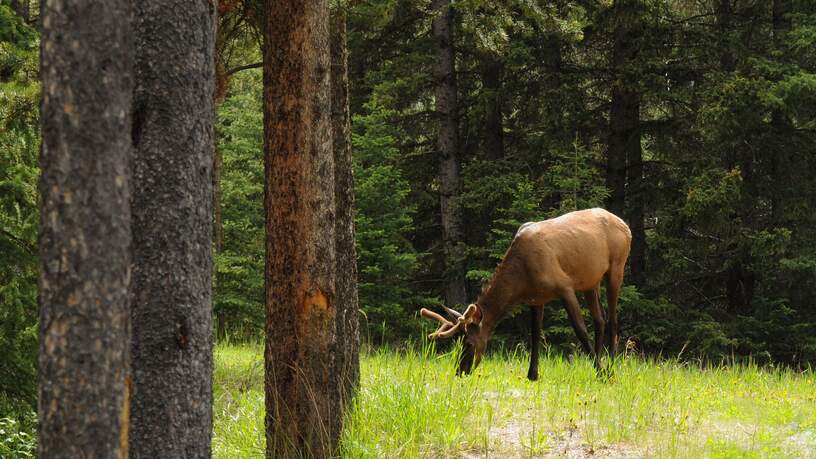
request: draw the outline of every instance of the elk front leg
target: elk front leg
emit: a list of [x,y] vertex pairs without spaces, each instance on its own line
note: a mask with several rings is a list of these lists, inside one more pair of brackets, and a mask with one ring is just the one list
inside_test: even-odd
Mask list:
[[562,294],[566,311],[569,317],[575,332],[584,350],[589,355],[593,357],[594,353],[590,344],[585,323],[581,314],[580,305],[574,291],[570,289],[564,291]]
[[531,306],[530,309],[531,334],[530,359],[530,364],[527,376],[529,380],[534,381],[538,379],[538,375],[539,353],[541,337],[541,330],[543,319],[543,306]]

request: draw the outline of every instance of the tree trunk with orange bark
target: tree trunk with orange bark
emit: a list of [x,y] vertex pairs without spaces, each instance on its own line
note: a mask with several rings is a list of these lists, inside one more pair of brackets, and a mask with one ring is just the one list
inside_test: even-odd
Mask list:
[[265,369],[267,457],[332,457],[336,446],[332,433],[332,421],[341,415],[335,375],[337,298],[335,288],[335,197],[331,113],[329,19],[328,0],[279,0],[266,3],[264,62],[264,125],[266,237],[266,271],[265,279],[266,325]]

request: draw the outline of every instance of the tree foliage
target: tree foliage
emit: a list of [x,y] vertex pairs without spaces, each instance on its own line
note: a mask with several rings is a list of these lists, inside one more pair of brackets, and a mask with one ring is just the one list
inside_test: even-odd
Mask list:
[[37,238],[39,219],[37,181],[39,174],[38,160],[39,142],[38,128],[39,118],[38,49],[39,41],[36,31],[4,4],[0,4],[0,346],[4,356],[0,361],[0,413],[13,415],[20,419],[36,408],[36,381],[37,323]]

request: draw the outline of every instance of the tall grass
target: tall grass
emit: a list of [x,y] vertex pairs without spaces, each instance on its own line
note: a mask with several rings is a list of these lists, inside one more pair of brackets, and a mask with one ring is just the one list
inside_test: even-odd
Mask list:
[[[598,378],[590,360],[581,357],[571,360],[558,355],[544,355],[539,370],[540,380],[532,383],[525,378],[529,356],[523,351],[488,357],[470,377],[456,378],[454,353],[438,354],[429,346],[397,351],[382,349],[363,354],[360,392],[348,414],[341,442],[341,455],[353,458],[444,457],[659,457],[816,457],[816,377],[811,371],[800,373],[750,364],[707,366],[632,358],[617,360],[612,378]],[[219,346],[216,353],[215,436],[213,442],[215,457],[259,457],[263,456],[263,379],[261,346]]]

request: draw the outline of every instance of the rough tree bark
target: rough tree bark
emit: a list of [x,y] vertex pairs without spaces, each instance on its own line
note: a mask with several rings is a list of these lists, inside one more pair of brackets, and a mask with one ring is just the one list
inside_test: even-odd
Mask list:
[[128,286],[130,278],[130,140],[129,133],[132,90],[132,58],[130,9],[128,0],[43,1],[41,52],[42,104],[41,117],[42,136],[40,193],[42,198],[39,242],[40,258],[40,320],[38,457],[127,457],[128,419]]
[[136,152],[134,160],[133,223],[132,341],[131,348],[134,387],[131,406],[130,455],[135,458],[184,457],[210,457],[212,418],[212,320],[211,316],[212,242],[212,200],[214,55],[214,5],[210,2],[175,0],[145,0],[133,3],[136,26],[136,84],[133,107],[132,139]]
[[[343,412],[354,394],[359,381],[359,331],[357,275],[354,223],[354,199],[350,129],[346,11],[342,5],[333,10],[331,18],[331,76],[332,132],[335,169],[335,198],[336,282],[337,368],[336,372],[341,408]],[[333,424],[332,441],[338,441],[341,430],[341,416],[336,416]]]
[[646,245],[644,223],[643,171],[640,120],[640,95],[627,75],[627,67],[637,59],[638,45],[633,38],[640,29],[637,23],[637,3],[631,0],[615,1],[615,24],[613,42],[612,64],[615,80],[612,85],[612,97],[610,109],[610,130],[607,154],[607,186],[611,192],[607,205],[609,211],[628,220],[633,239],[629,261],[631,272],[630,278],[635,285],[642,285],[645,266]]
[[460,186],[460,171],[458,125],[457,81],[455,72],[454,33],[454,13],[450,0],[433,0],[432,7],[434,14],[432,30],[437,47],[434,74],[436,81],[436,111],[440,122],[437,143],[440,159],[439,163],[440,201],[444,248],[446,260],[445,298],[448,305],[467,304],[462,226],[462,214],[459,202]]
[[266,333],[265,368],[267,457],[331,457],[336,446],[332,438],[332,426],[340,413],[338,392],[332,387],[336,382],[336,332],[337,296],[335,290],[335,177],[332,141],[330,75],[329,10],[328,0],[278,0],[266,3],[264,61],[264,117],[266,244]]

